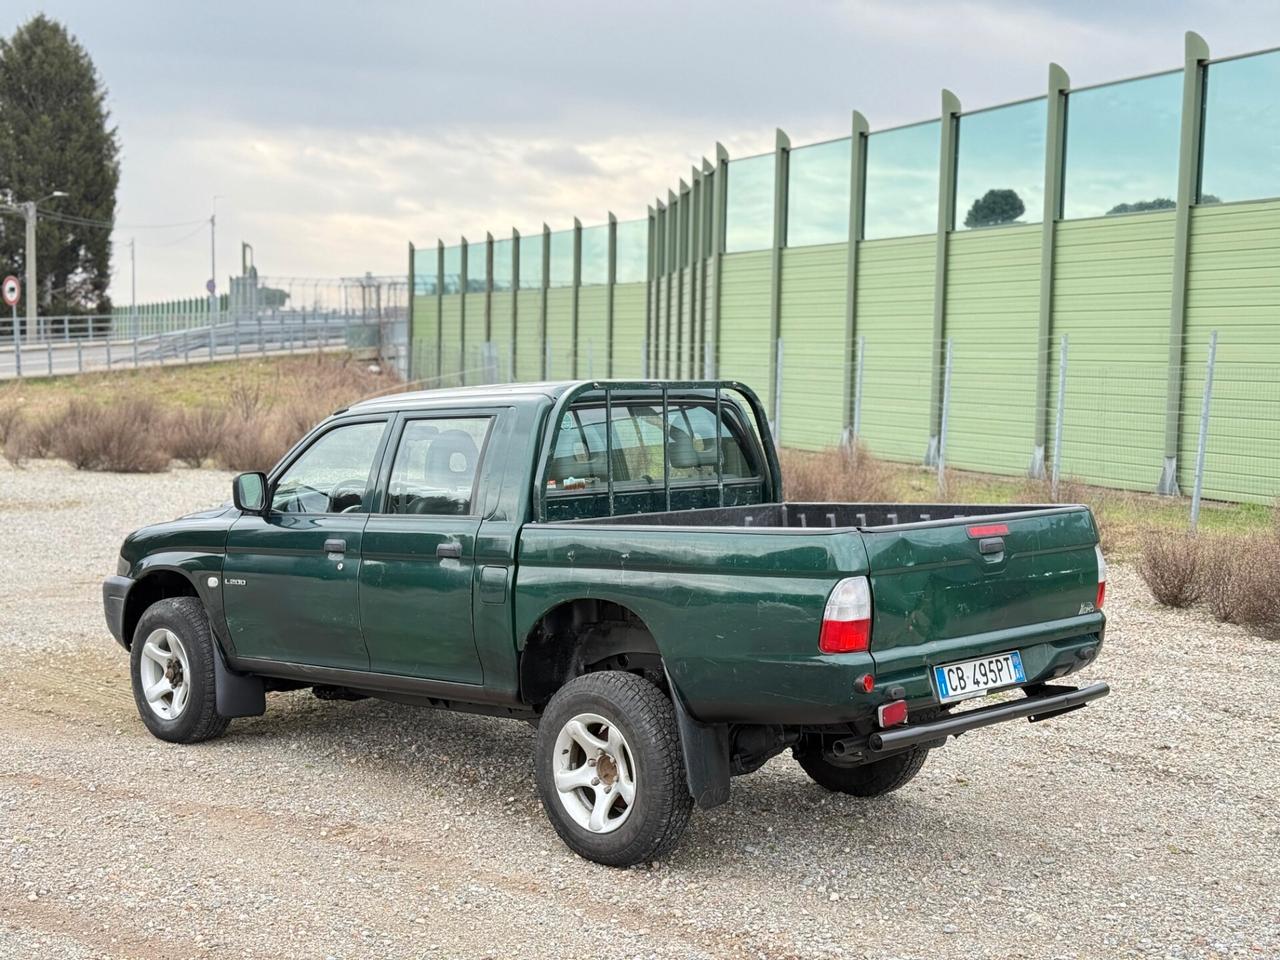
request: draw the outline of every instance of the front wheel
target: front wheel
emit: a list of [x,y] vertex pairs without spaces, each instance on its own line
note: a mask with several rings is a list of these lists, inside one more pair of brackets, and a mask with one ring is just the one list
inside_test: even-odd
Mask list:
[[606,671],[578,676],[554,695],[539,723],[536,746],[536,776],[540,797],[551,823],[564,842],[581,857],[609,866],[624,867],[660,858],[674,848],[685,830],[693,803],[688,790],[674,710],[669,699],[651,682],[628,672]]
[[200,601],[192,597],[178,597],[158,601],[144,612],[135,631],[131,648],[131,680],[137,709],[148,730],[159,739],[177,743],[194,743],[217,737],[226,730],[229,720],[216,713],[215,673],[214,658],[218,655],[206,613]]
[[862,797],[877,797],[899,789],[916,776],[927,758],[928,750],[918,747],[875,761],[855,766],[840,766],[826,759],[820,749],[806,750],[792,748],[795,759],[814,782],[831,791]]

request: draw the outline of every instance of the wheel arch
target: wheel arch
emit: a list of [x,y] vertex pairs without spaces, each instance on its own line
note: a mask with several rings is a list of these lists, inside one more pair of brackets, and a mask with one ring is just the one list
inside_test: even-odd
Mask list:
[[655,675],[654,680],[665,675],[659,646],[649,625],[629,604],[600,597],[578,597],[560,601],[545,610],[524,633],[519,656],[518,674],[521,699],[528,704],[541,707],[565,683],[577,676],[600,669],[614,669]]
[[203,600],[189,574],[181,569],[165,566],[156,566],[148,569],[130,588],[125,601],[122,624],[122,640],[126,648],[132,647],[133,635],[139,621],[147,609],[159,600],[187,596]]

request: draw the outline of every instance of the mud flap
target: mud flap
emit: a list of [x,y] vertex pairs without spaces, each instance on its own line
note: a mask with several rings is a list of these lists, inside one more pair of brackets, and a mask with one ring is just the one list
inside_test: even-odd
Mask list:
[[265,688],[260,677],[233,671],[227,665],[219,643],[215,641],[213,645],[216,653],[214,665],[215,669],[215,706],[217,714],[226,718],[257,716],[265,714]]
[[690,716],[676,687],[668,672],[667,681],[676,716],[689,791],[699,809],[709,809],[728,802],[730,795],[730,775],[728,729],[726,724],[703,724]]

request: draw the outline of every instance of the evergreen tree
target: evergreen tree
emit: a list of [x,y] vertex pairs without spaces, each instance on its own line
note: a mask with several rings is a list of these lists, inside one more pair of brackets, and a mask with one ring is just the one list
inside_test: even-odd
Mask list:
[[[106,290],[110,280],[110,229],[100,225],[114,220],[119,170],[119,146],[115,126],[108,126],[107,93],[88,54],[63,25],[39,14],[17,29],[10,39],[0,38],[0,187],[14,202],[37,201],[57,190],[69,195],[41,205],[37,231],[38,302],[41,314],[106,313],[112,308]],[[0,274],[25,275],[25,228],[21,216],[0,216]]]
[[971,228],[995,225],[1014,222],[1025,213],[1025,205],[1014,189],[990,189],[982,197],[974,201],[964,220],[965,227]]

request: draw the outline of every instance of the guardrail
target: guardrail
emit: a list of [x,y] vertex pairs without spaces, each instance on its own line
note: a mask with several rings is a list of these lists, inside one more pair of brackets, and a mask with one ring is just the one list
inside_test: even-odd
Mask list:
[[0,339],[0,379],[52,376],[158,365],[204,362],[255,355],[271,355],[353,348],[376,348],[383,357],[383,340],[379,325],[344,316],[289,313],[237,319],[155,333],[122,336],[105,324],[96,331],[90,318],[79,328],[44,327],[40,336]]

